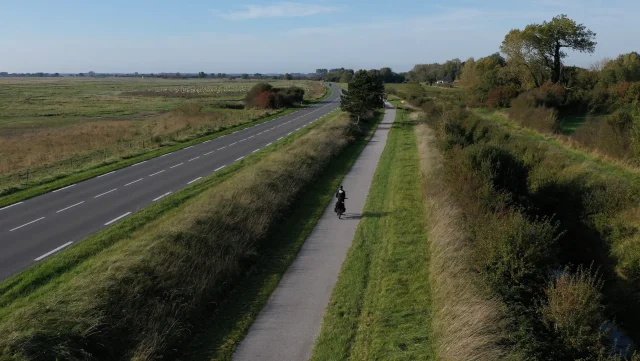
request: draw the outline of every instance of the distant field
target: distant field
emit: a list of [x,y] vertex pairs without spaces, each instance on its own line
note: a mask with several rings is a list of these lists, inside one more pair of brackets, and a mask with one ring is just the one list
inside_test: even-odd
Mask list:
[[[195,79],[94,78],[5,78],[0,80],[0,149],[0,190],[24,182],[27,170],[36,174],[43,167],[79,168],[155,149],[161,146],[251,121],[273,113],[264,110],[238,109],[245,94],[258,81]],[[305,98],[312,100],[322,97],[326,91],[321,83],[310,81],[276,81],[270,83],[276,87],[299,86],[305,90]]]

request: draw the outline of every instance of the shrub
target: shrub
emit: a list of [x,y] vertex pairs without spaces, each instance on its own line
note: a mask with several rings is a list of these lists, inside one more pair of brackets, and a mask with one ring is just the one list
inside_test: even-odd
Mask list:
[[601,291],[602,282],[596,274],[592,275],[591,270],[580,267],[573,274],[568,268],[556,275],[555,279],[550,282],[545,290],[546,302],[541,308],[541,314],[546,326],[560,338],[573,358],[584,358],[597,353],[603,348],[605,337],[601,330],[604,323]]
[[538,131],[544,133],[556,133],[560,131],[561,127],[558,118],[558,112],[556,109],[545,106],[543,102],[539,102],[526,93],[523,93],[511,102],[511,107],[507,112],[510,118],[522,126],[537,130]]
[[505,108],[509,106],[512,99],[516,98],[518,94],[518,88],[514,85],[510,85],[506,86],[502,86],[498,87],[491,92],[488,96],[487,105],[490,108]]
[[304,97],[304,90],[298,87],[278,88],[274,88],[270,85],[265,83],[258,83],[248,92],[245,101],[246,106],[248,107],[264,109],[279,109],[285,107],[290,107],[302,102]]

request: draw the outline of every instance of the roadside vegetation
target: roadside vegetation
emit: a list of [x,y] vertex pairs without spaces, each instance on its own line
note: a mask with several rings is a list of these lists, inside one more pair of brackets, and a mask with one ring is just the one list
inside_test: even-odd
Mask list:
[[[43,80],[2,79],[0,93],[6,101],[6,106],[0,108],[0,195],[5,195],[74,174],[159,150],[232,128],[271,118],[286,111],[270,109],[270,104],[260,109],[245,109],[242,99],[256,82],[235,81],[115,79],[86,80],[54,79]],[[327,93],[322,83],[308,81],[274,82],[286,88],[293,86],[297,90],[296,105],[302,102],[301,90],[306,101],[317,101]]]
[[363,214],[325,315],[322,330],[316,344],[312,360],[369,360],[373,359],[394,360],[417,360],[434,359],[430,327],[433,315],[431,290],[429,284],[429,257],[420,173],[420,168],[415,133],[404,111],[399,110],[385,149],[375,174]]
[[[390,100],[400,98],[405,107],[415,110],[410,116],[418,125],[418,142],[421,156],[428,227],[432,341],[437,360],[638,360],[637,345],[640,340],[640,320],[633,311],[640,306],[640,237],[637,139],[640,103],[634,92],[640,77],[640,57],[632,52],[585,69],[563,66],[563,46],[575,51],[592,52],[595,46],[595,34],[565,16],[508,33],[499,53],[477,60],[418,65],[406,75],[413,83],[384,85]],[[449,89],[428,85],[432,80],[443,76],[455,85]]]
[[[263,159],[203,188],[195,197],[175,203],[187,189],[157,203],[166,210],[150,221],[139,224],[133,232],[120,232],[116,225],[45,261],[35,268],[2,283],[0,315],[0,360],[88,359],[142,359],[174,358],[190,339],[195,328],[203,325],[203,315],[224,316],[217,313],[241,280],[255,273],[255,267],[274,244],[274,234],[283,218],[324,170],[361,135],[355,133],[348,118],[342,113],[338,113],[290,143],[285,141],[277,151],[269,154],[259,153],[241,162],[250,162],[263,154]],[[135,214],[122,225],[135,221]],[[96,247],[95,241],[102,241],[102,247]]]

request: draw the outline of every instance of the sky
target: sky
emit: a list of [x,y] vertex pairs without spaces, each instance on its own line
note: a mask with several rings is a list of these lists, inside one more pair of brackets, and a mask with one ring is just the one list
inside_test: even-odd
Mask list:
[[417,63],[441,62],[454,58],[482,57],[498,51],[505,34],[513,28],[522,28],[531,23],[539,23],[560,14],[565,14],[597,33],[597,45],[595,54],[571,53],[565,63],[584,66],[631,51],[640,51],[640,28],[637,24],[640,5],[638,0],[361,0],[272,1],[248,0],[223,1],[202,0],[0,0],[0,71],[15,72],[156,72],[256,73],[313,72],[318,68],[337,68],[370,69],[388,66],[397,71],[408,71]]

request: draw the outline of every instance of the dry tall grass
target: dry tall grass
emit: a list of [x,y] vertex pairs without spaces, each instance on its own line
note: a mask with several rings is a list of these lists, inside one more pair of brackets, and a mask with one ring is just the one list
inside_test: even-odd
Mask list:
[[169,357],[181,342],[189,338],[192,328],[205,311],[212,313],[238,278],[247,272],[258,257],[271,228],[297,198],[300,192],[317,177],[327,163],[349,144],[349,122],[346,116],[338,114],[336,119],[321,126],[253,166],[243,170],[220,185],[206,191],[198,197],[150,224],[102,252],[28,300],[18,300],[0,310],[0,360],[85,360],[89,359],[152,360]]
[[[145,149],[152,149],[159,146],[162,142],[176,140],[200,133],[247,122],[264,114],[263,110],[240,110],[220,109],[210,112],[201,112],[199,106],[195,105],[196,109],[192,107],[184,107],[165,114],[140,119],[110,120],[95,121],[73,125],[68,127],[29,129],[21,133],[4,136],[0,134],[0,175],[23,171],[27,169],[55,163],[68,158],[107,149],[109,154],[124,154],[140,150],[143,139]],[[136,142],[136,149],[128,145],[131,142]]]
[[490,361],[519,358],[499,344],[506,339],[502,321],[506,317],[505,307],[500,301],[493,299],[483,287],[483,281],[473,270],[471,256],[474,247],[468,243],[461,214],[454,201],[448,194],[443,177],[443,158],[435,144],[436,140],[431,129],[423,124],[416,128],[426,201],[429,225],[430,256],[429,271],[432,287],[433,303],[433,319],[432,323],[436,353],[439,360],[448,361]]

